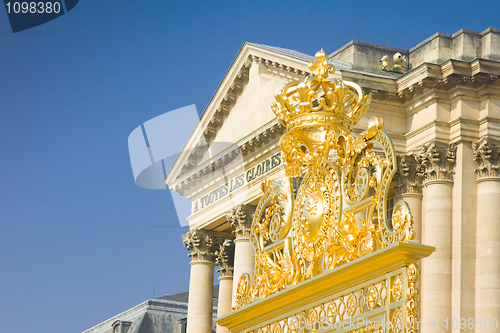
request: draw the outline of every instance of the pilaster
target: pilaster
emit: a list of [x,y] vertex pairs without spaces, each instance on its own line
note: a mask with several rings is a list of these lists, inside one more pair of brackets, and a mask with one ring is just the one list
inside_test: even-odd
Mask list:
[[[472,141],[462,140],[456,143],[456,161],[455,172],[453,178],[453,200],[452,205],[453,209],[452,236],[452,318],[474,318],[475,280],[476,232],[476,218],[477,214],[476,209],[477,193],[474,173],[475,165],[473,157]],[[473,329],[466,328],[462,330],[458,328],[452,331],[464,333],[473,332]]]
[[437,328],[430,329],[426,324],[421,328],[424,333],[431,331],[435,333],[449,332],[445,325],[446,320],[450,321],[452,317],[452,247],[453,183],[454,167],[456,160],[456,148],[454,144],[444,145],[433,140],[421,147],[421,151],[413,156],[419,165],[418,170],[419,176],[423,178],[426,187],[425,196],[425,215],[423,241],[428,244],[436,247],[436,253],[422,261],[422,317],[424,321],[437,319],[439,324]]

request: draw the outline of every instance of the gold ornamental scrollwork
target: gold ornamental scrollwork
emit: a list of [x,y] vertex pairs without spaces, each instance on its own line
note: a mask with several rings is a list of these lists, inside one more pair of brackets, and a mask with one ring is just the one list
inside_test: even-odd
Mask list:
[[408,333],[414,333],[417,331],[418,315],[418,308],[419,292],[416,284],[418,280],[420,275],[418,266],[414,264],[410,264],[407,268],[407,281],[408,286],[406,292],[406,320],[409,324]]
[[[396,203],[389,219],[386,215],[389,186],[397,168],[395,151],[391,140],[383,130],[383,121],[379,118],[370,118],[366,130],[356,137],[350,132],[366,112],[371,99],[370,95],[364,95],[360,85],[331,76],[336,72],[322,49],[316,55],[316,61],[309,64],[312,75],[301,81],[293,81],[285,85],[276,95],[276,100],[271,109],[287,130],[280,141],[286,176],[281,180],[264,182],[262,186],[263,194],[254,214],[250,238],[255,250],[256,266],[253,281],[248,273],[239,279],[235,308],[248,304],[350,262],[394,243],[412,240],[415,236],[413,229],[413,220],[408,206],[403,200]],[[395,286],[376,285],[370,286],[359,296],[347,295],[333,303],[324,304],[323,308],[307,314],[311,316],[342,317],[346,312],[349,316],[359,310],[361,301],[367,310],[380,306],[391,293],[393,299],[400,300],[404,292],[401,275]],[[391,320],[398,321],[400,316],[397,312]],[[300,186],[294,188],[299,179]]]

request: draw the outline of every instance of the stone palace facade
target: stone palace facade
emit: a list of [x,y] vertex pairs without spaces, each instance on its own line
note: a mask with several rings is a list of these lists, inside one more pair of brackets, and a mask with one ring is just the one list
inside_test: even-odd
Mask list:
[[[410,205],[415,223],[417,242],[433,246],[437,251],[421,262],[420,306],[422,322],[438,321],[438,327],[421,326],[423,332],[454,332],[452,320],[474,318],[475,328],[465,327],[464,331],[494,332],[500,318],[500,78],[500,30],[490,28],[482,32],[463,29],[452,35],[437,33],[409,50],[352,41],[327,57],[336,70],[334,76],[359,84],[365,93],[371,93],[372,100],[368,112],[355,127],[354,132],[361,133],[371,115],[383,118],[385,130],[393,140],[398,156],[398,172],[393,179],[388,204],[401,197]],[[246,43],[241,49],[166,179],[169,188],[192,200],[192,213],[189,218],[190,231],[183,236],[183,241],[190,253],[191,263],[187,333],[210,333],[212,329],[212,298],[215,267],[220,271],[219,281],[218,316],[229,313],[235,301],[236,284],[241,274],[254,274],[254,251],[249,239],[253,213],[262,193],[261,184],[264,180],[283,177],[284,167],[278,143],[285,130],[270,108],[275,92],[292,80],[301,80],[311,72],[307,65],[315,57],[282,48]],[[478,329],[478,320],[490,323],[489,328]],[[217,326],[217,333],[228,333],[226,328]]]

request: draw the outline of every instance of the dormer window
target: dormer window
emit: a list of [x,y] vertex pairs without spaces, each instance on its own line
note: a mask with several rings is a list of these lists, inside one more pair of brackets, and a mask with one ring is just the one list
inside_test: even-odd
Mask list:
[[112,332],[115,333],[127,333],[127,332],[130,327],[132,323],[133,322],[128,321],[116,320],[112,325]]

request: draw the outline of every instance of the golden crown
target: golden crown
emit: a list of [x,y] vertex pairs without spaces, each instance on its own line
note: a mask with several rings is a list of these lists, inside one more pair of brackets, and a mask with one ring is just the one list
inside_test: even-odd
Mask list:
[[271,108],[283,125],[289,130],[293,129],[328,126],[332,126],[350,132],[352,128],[365,113],[371,100],[371,95],[364,95],[360,86],[355,83],[335,78],[329,78],[329,74],[333,74],[335,70],[334,66],[328,63],[328,57],[322,48],[315,56],[316,62],[309,62],[309,68],[314,74],[301,81],[296,80],[289,83],[276,93],[276,102],[272,104]]

